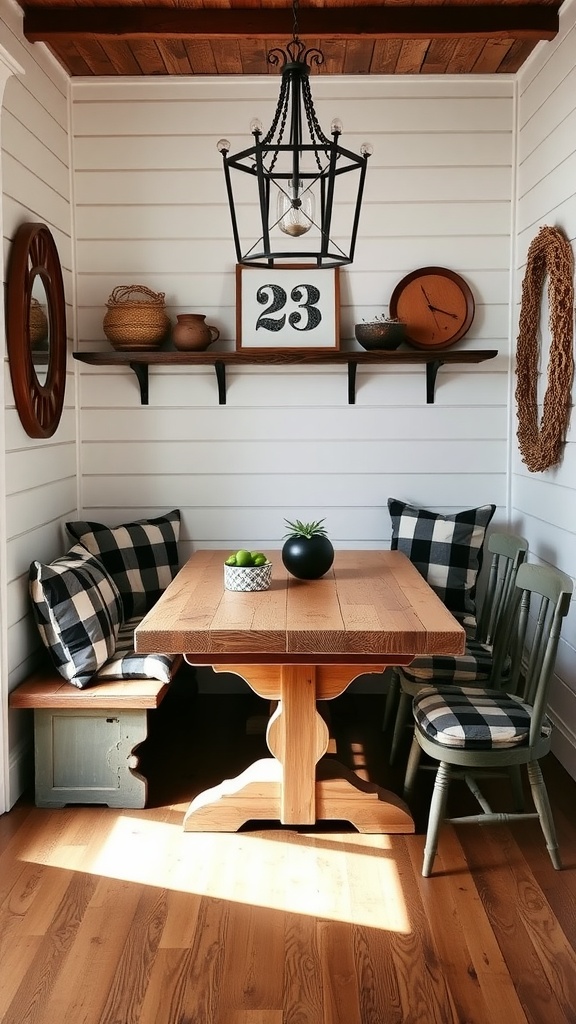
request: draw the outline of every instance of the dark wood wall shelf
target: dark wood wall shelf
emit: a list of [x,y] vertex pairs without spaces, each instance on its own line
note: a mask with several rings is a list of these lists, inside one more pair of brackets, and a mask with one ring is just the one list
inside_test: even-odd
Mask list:
[[348,369],[348,403],[355,404],[357,366],[392,364],[418,364],[426,366],[426,400],[428,404],[434,403],[436,378],[439,368],[446,363],[478,363],[496,357],[498,350],[457,350],[451,349],[438,351],[404,350],[370,352],[364,351],[329,351],[301,352],[260,350],[227,352],[183,352],[170,350],[107,352],[74,352],[74,358],[90,365],[128,365],[135,372],[140,388],[141,404],[148,405],[149,397],[148,371],[150,365],[213,365],[217,376],[219,404],[226,404],[226,365],[266,364],[270,365],[305,364],[346,364]]

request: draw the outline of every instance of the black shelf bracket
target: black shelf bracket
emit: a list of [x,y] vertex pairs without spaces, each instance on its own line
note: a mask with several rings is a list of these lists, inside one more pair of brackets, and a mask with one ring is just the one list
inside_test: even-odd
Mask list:
[[436,379],[439,368],[443,365],[443,361],[440,359],[436,359],[426,363],[426,398],[427,404],[434,404],[435,398],[435,389]]
[[130,366],[136,375],[139,385],[140,391],[141,405],[149,405],[149,383],[148,364],[137,362],[130,362]]
[[215,360],[214,367],[217,379],[218,393],[218,400],[220,405],[226,405],[226,370],[225,363],[220,360]]
[[357,362],[353,361],[348,361],[348,404],[355,404],[356,375],[357,367]]
[[[439,359],[436,359],[426,362],[426,398],[427,404],[434,404],[435,400],[435,391],[436,379],[439,368],[443,365],[443,360]],[[348,361],[348,404],[355,404],[356,396],[356,382],[357,362],[353,361]]]

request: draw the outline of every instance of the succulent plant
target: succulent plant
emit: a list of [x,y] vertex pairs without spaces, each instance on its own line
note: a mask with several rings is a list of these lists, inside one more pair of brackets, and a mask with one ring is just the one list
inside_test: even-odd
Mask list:
[[367,321],[363,318],[361,322],[370,324],[373,323],[380,323],[387,324],[402,323],[401,319],[387,316],[384,313],[375,315],[371,320]]
[[283,539],[292,538],[297,538],[301,537],[309,539],[316,536],[327,537],[327,530],[323,525],[324,519],[307,523],[302,523],[299,519],[294,522],[285,519],[285,523],[291,530],[285,535]]

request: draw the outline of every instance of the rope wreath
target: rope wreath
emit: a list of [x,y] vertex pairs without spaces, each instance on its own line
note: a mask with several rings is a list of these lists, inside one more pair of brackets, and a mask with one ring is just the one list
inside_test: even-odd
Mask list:
[[[572,405],[571,392],[574,366],[573,347],[574,260],[570,244],[558,228],[543,226],[529,246],[525,275],[523,280],[516,363],[517,438],[523,461],[531,472],[543,472],[560,461]],[[546,274],[548,278],[549,325],[552,339],[550,349],[547,383],[541,422],[538,426],[537,382],[540,348],[538,335],[542,291]]]

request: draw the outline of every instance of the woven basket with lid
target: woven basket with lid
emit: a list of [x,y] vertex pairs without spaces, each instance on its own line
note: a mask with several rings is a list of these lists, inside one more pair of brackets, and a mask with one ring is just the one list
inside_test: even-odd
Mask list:
[[104,317],[103,324],[104,333],[114,348],[118,350],[153,349],[159,347],[166,336],[170,325],[170,321],[165,311],[165,293],[156,293],[147,287],[139,285],[117,286],[110,296],[107,303],[107,312]]

